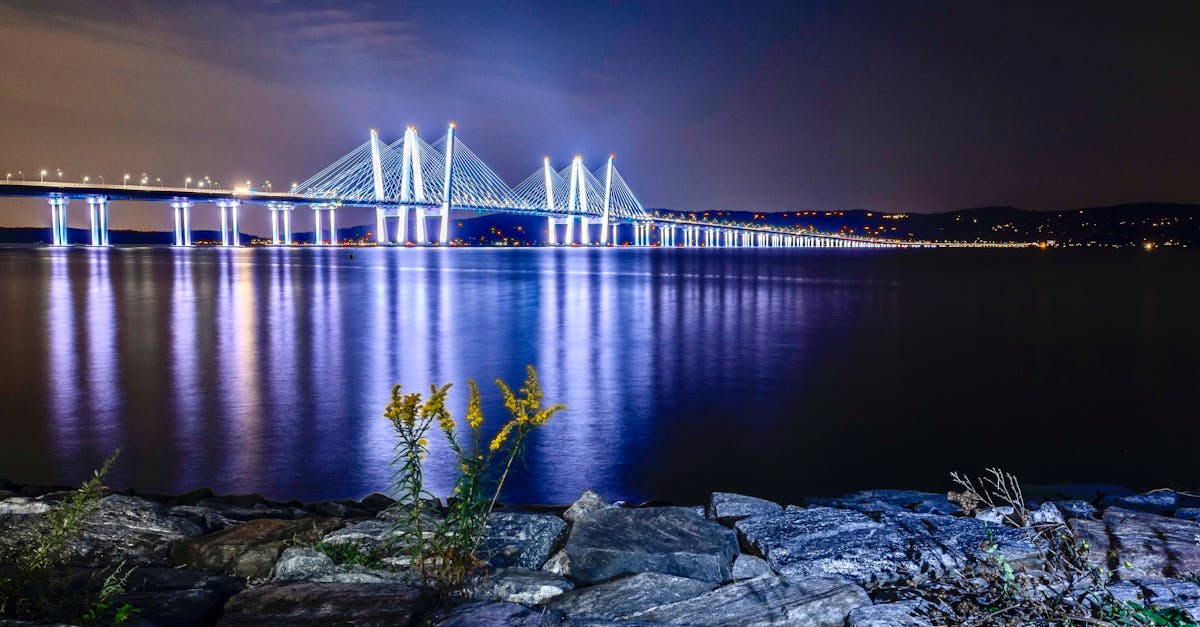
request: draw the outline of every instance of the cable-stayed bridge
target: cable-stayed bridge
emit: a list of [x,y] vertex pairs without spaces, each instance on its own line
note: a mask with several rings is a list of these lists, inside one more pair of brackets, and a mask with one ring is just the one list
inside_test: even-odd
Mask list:
[[398,140],[387,144],[374,129],[363,143],[285,193],[250,188],[220,189],[187,186],[179,188],[128,184],[128,175],[120,186],[46,181],[44,169],[38,182],[5,180],[0,186],[0,196],[46,196],[50,207],[50,243],[55,246],[69,246],[67,219],[70,200],[83,200],[88,208],[91,246],[108,246],[109,201],[158,201],[170,206],[174,229],[174,246],[192,246],[191,216],[198,203],[213,203],[219,215],[222,246],[240,246],[239,212],[245,204],[265,208],[270,216],[272,245],[292,246],[293,214],[304,206],[312,210],[315,244],[337,245],[337,211],[344,207],[374,208],[376,216],[375,237],[377,244],[451,245],[451,212],[455,210],[540,216],[546,219],[548,245],[731,247],[884,247],[924,245],[881,238],[814,232],[752,224],[725,223],[653,214],[644,208],[611,157],[591,171],[578,154],[566,166],[556,170],[549,158],[518,185],[510,186],[458,137],[453,123],[434,143],[427,143],[411,125]]

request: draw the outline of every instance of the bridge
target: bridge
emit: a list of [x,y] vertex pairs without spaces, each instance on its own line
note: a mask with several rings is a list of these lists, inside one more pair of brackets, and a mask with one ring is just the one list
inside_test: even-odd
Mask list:
[[252,188],[170,187],[128,184],[128,176],[121,185],[44,181],[13,181],[0,182],[0,196],[45,197],[50,205],[50,245],[68,246],[67,211],[72,200],[84,200],[88,210],[91,246],[108,246],[109,203],[116,200],[164,203],[170,208],[174,227],[173,246],[192,247],[191,214],[199,203],[214,205],[218,211],[222,246],[240,246],[239,211],[246,205],[270,212],[271,246],[293,246],[293,213],[304,206],[312,210],[315,245],[338,245],[336,214],[341,207],[373,208],[377,217],[374,232],[377,245],[450,245],[450,215],[456,210],[537,216],[546,220],[549,245],[697,247],[885,247],[932,245],[863,236],[816,232],[748,223],[719,222],[648,212],[639,201],[610,155],[602,166],[590,171],[579,154],[559,170],[547,159],[521,183],[511,187],[458,137],[453,123],[443,136],[430,145],[410,125],[399,140],[386,144],[372,128],[367,141],[286,192],[264,191]]

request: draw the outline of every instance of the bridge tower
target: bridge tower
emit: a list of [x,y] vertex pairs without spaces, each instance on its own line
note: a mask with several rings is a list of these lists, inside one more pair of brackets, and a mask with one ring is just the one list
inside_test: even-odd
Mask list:
[[[613,167],[613,162],[616,155],[610,155],[606,165],[605,187],[600,232],[600,245],[607,245],[609,238],[610,209]],[[616,238],[614,231],[613,239],[614,246]]]
[[[408,203],[426,203],[420,153],[417,144],[417,132],[415,127],[409,126],[405,130],[401,169],[401,180],[399,238],[402,244],[407,241]],[[427,243],[425,212],[424,206],[416,206],[415,242],[420,245]]]
[[220,222],[222,246],[240,246],[240,238],[238,220],[239,201],[235,199],[222,199],[217,201],[220,217]]
[[[370,132],[370,150],[372,166],[372,172],[374,199],[381,202],[386,198],[382,173],[381,144],[377,130],[372,128]],[[376,243],[380,245],[388,243],[388,237],[386,219],[386,209],[379,205],[376,209]],[[278,237],[275,233],[275,210],[272,213],[274,241],[278,244]]]
[[580,229],[579,242],[584,245],[591,244],[587,216],[588,211],[586,183],[582,174],[583,167],[581,155],[576,155],[572,161],[571,176],[569,183],[568,216],[566,239],[566,244],[571,244],[573,239],[572,234],[572,221],[578,206],[578,213]]

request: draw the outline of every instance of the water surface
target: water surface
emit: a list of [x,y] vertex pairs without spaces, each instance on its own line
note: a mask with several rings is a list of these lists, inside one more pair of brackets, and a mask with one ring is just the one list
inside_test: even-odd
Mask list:
[[[1115,482],[1141,487],[1200,483],[1194,448],[1200,440],[1200,292],[1196,288],[1200,257],[1186,252],[930,250],[882,251],[828,250],[164,249],[58,250],[16,247],[0,249],[0,399],[0,477],[31,483],[76,483],[118,446],[124,455],[110,483],[156,493],[201,487],[303,499],[354,497],[387,487],[392,437],[381,412],[393,382],[412,388],[456,381],[450,404],[461,413],[467,377],[481,381],[490,432],[505,418],[492,378],[519,383],[527,362],[539,368],[548,400],[561,400],[571,408],[537,435],[505,498],[521,502],[568,502],[589,486],[612,498],[700,501],[709,490],[735,490],[783,500],[875,487],[948,488],[947,472],[1000,464],[1028,481]],[[435,491],[446,492],[454,468],[444,451],[434,451],[428,470]]]

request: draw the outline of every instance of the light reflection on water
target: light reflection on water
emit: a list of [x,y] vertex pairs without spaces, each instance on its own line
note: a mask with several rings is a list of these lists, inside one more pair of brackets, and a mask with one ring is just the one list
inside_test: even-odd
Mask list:
[[[1200,403],[1200,371],[1176,366],[1200,349],[1200,338],[1189,316],[1200,305],[1194,292],[1175,287],[1195,274],[1195,258],[976,251],[413,250],[409,249],[67,250],[0,248],[0,289],[7,299],[0,335],[9,356],[0,367],[5,408],[0,416],[0,476],[28,482],[76,482],[117,446],[125,452],[113,482],[148,491],[177,491],[200,486],[307,499],[357,496],[387,487],[392,438],[381,412],[393,382],[422,391],[435,382],[455,382],[450,404],[461,416],[467,377],[480,381],[490,434],[504,418],[493,377],[519,385],[526,362],[538,366],[548,400],[561,400],[571,408],[536,436],[506,498],[524,502],[565,502],[592,486],[614,498],[695,500],[712,489],[739,490],[782,499],[877,486],[943,488],[946,471],[999,463],[1032,480],[1072,479],[1154,485],[1170,480],[1195,484],[1195,470],[1169,453],[1200,434],[1194,415]],[[449,490],[455,467],[444,447],[436,447],[426,469],[435,493]],[[1153,455],[1111,434],[1134,415],[1144,437],[1161,437]]]

